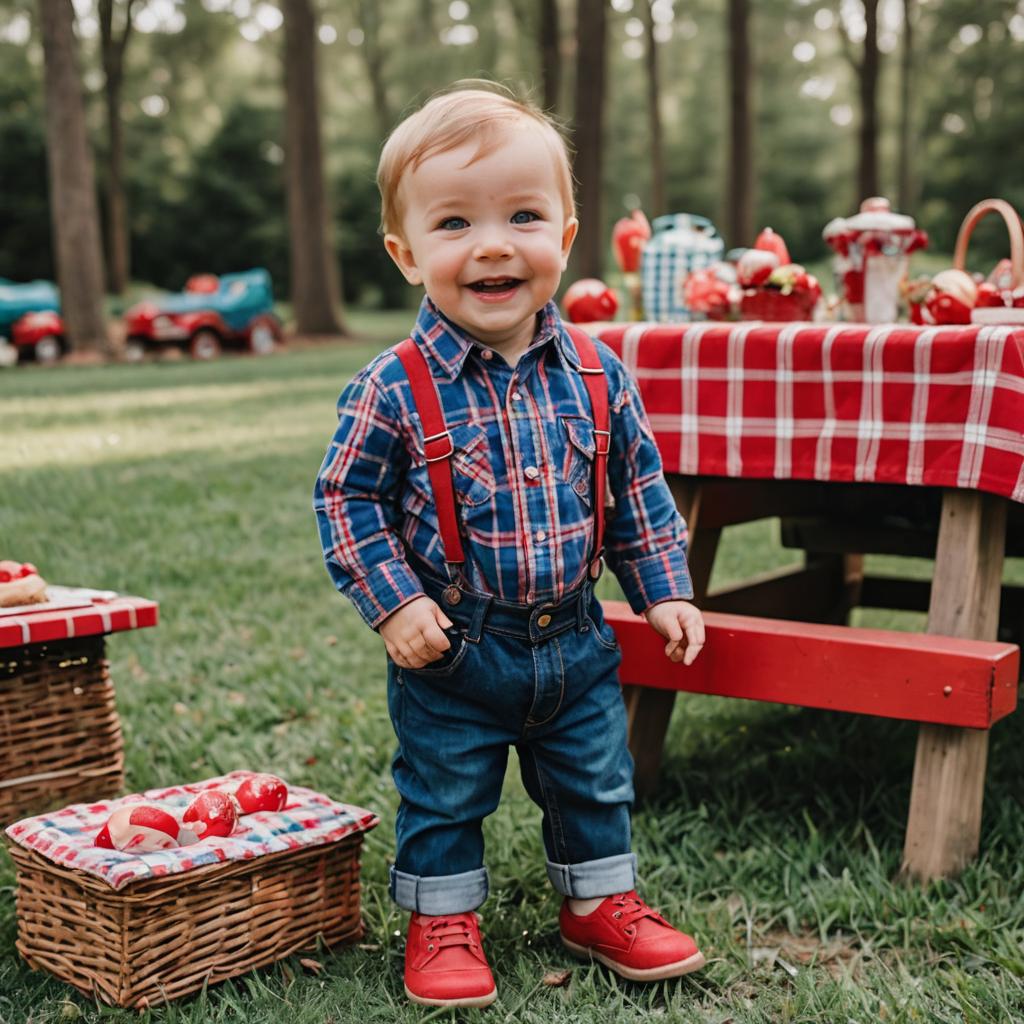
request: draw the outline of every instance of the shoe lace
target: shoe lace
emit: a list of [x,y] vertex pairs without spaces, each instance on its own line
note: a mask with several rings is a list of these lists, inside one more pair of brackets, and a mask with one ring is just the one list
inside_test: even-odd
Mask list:
[[434,917],[427,927],[425,936],[428,944],[428,951],[432,952],[449,947],[464,946],[474,950],[478,947],[475,917],[469,913],[447,917]]
[[634,892],[622,893],[611,897],[612,905],[617,908],[611,916],[620,921],[624,929],[631,929],[639,919],[650,917],[658,921],[664,920],[659,913],[649,906]]

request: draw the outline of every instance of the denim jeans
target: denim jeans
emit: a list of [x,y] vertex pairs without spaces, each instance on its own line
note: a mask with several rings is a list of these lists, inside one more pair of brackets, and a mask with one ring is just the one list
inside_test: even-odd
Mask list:
[[548,877],[561,894],[582,899],[634,889],[636,870],[630,844],[633,762],[627,746],[625,711],[617,675],[620,657],[615,639],[588,584],[556,608],[506,605],[461,589],[456,605],[445,601],[440,588],[426,587],[458,628],[443,659],[415,672],[389,663],[388,706],[399,744],[391,769],[401,800],[396,822],[397,860],[391,872],[391,895],[401,907],[427,914],[456,913],[476,909],[488,895],[481,821],[498,806],[510,745],[516,746],[525,790],[542,809]]

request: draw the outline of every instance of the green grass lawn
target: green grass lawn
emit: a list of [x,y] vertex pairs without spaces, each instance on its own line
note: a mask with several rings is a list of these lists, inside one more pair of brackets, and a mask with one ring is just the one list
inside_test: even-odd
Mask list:
[[[324,970],[313,975],[293,959],[144,1016],[163,1022],[286,1021],[297,1024],[455,1019],[405,1004],[401,983],[403,915],[390,904],[385,886],[396,800],[388,770],[394,740],[386,713],[383,646],[332,588],[323,569],[310,504],[312,481],[334,426],[334,401],[347,377],[408,323],[403,315],[353,318],[368,340],[253,359],[11,371],[0,375],[0,556],[34,561],[52,581],[137,593],[161,602],[159,627],[111,637],[109,649],[126,736],[128,787],[134,791],[242,768],[260,768],[378,811],[383,824],[368,836],[363,858],[365,938],[360,947],[319,955]],[[916,733],[912,724],[689,696],[676,702],[658,798],[635,813],[635,841],[646,897],[699,938],[710,965],[696,977],[644,987],[617,981],[602,968],[573,964],[557,941],[557,897],[546,883],[538,814],[510,770],[502,808],[485,824],[493,893],[481,912],[501,1000],[488,1011],[468,1011],[457,1020],[548,1022],[684,1021],[689,1022],[997,1022],[1024,1020],[1024,719],[1014,715],[992,731],[981,856],[957,881],[910,889],[896,884]],[[138,1018],[106,1009],[23,965],[15,954],[14,875],[7,854],[0,854],[0,1023]],[[794,560],[777,542],[777,525],[768,521],[729,531],[715,583]],[[545,986],[547,972],[574,967],[565,987]]]

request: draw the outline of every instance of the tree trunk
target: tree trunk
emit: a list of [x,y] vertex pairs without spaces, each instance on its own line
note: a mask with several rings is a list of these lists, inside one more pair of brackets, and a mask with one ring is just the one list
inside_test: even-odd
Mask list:
[[560,27],[559,12],[557,0],[539,0],[538,37],[538,47],[541,65],[542,91],[542,100],[543,110],[556,113],[559,107],[561,83]]
[[898,207],[901,212],[909,213],[915,205],[915,197],[913,193],[913,173],[911,163],[911,137],[913,120],[912,111],[913,57],[913,36],[914,0],[903,0],[904,19],[900,71],[900,116],[898,162]]
[[580,227],[574,250],[573,266],[577,277],[601,277],[605,242],[602,219],[602,189],[603,121],[606,51],[606,17],[604,0],[577,0],[577,47],[574,121],[576,153],[574,169],[579,188]]
[[364,34],[363,44],[360,48],[366,66],[371,88],[379,138],[383,141],[391,131],[393,120],[387,96],[383,70],[383,54],[380,44],[380,9],[376,0],[359,0],[358,9],[359,22]]
[[654,21],[651,6],[651,0],[641,0],[646,32],[646,78],[651,166],[650,189],[650,215],[656,217],[666,213],[664,156],[663,135],[660,108],[660,87],[658,71],[658,44],[654,34]]
[[324,180],[316,65],[317,61],[316,23],[310,0],[283,0],[285,39],[286,142],[286,166],[289,225],[291,292],[297,331],[301,334],[346,334],[340,313],[339,274],[331,240],[331,220]]
[[749,0],[729,0],[727,20],[730,70],[730,142],[729,157],[727,230],[731,246],[752,245],[754,237],[754,184],[751,99],[751,51],[749,35]]
[[133,0],[129,0],[125,5],[125,22],[120,36],[115,33],[113,21],[114,0],[100,0],[99,13],[108,145],[107,183],[107,265],[108,285],[111,292],[118,295],[123,294],[130,272],[130,254],[129,231],[123,175],[123,124],[120,111],[122,94],[124,54],[131,31]]
[[72,0],[39,0],[45,68],[46,127],[51,215],[57,274],[66,338],[73,352],[107,352],[109,342],[103,311],[104,270],[93,162],[87,139],[83,96],[76,60]]
[[879,195],[877,143],[878,135],[878,120],[877,91],[879,72],[879,54],[877,32],[878,0],[864,0],[866,28],[860,74],[859,88],[861,111],[858,187],[860,200]]

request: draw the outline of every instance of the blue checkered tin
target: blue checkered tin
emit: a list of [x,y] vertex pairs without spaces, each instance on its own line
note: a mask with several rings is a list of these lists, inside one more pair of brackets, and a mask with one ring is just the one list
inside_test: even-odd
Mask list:
[[690,271],[707,267],[722,259],[725,245],[713,223],[705,217],[683,213],[657,217],[652,224],[652,236],[644,248],[641,265],[641,280],[645,320],[659,322],[683,322],[704,317],[691,312],[684,303],[683,287]]

